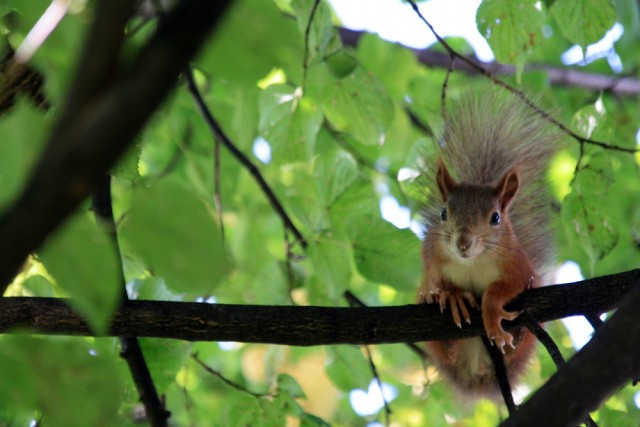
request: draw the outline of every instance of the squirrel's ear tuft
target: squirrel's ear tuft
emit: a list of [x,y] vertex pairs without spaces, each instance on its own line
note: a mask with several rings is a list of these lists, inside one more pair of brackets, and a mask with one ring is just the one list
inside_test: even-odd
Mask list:
[[503,212],[507,211],[511,203],[515,197],[519,188],[519,179],[517,171],[512,169],[506,172],[504,176],[496,186],[494,191],[499,202],[501,208]]
[[448,195],[458,187],[458,184],[448,171],[443,161],[439,160],[437,168],[436,178],[437,184],[441,194],[443,202],[446,203],[448,199]]

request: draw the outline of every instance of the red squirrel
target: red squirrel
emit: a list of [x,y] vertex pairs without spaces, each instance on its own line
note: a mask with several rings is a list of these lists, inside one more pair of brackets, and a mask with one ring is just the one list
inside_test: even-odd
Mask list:
[[[480,308],[487,337],[503,352],[508,377],[512,382],[525,370],[535,349],[535,337],[524,328],[506,332],[501,325],[501,319],[514,320],[520,313],[505,311],[504,305],[525,289],[539,287],[548,274],[553,248],[549,225],[549,202],[544,181],[546,167],[557,146],[558,132],[516,98],[492,91],[471,92],[449,107],[445,120],[437,165],[433,166],[429,184],[428,202],[424,210],[426,231],[422,251],[424,265],[422,282],[418,295],[418,303],[438,303],[442,312],[448,308],[455,323],[460,327],[462,320],[470,322],[469,309]],[[460,392],[467,395],[497,398],[499,390],[492,362],[480,338],[426,342],[427,353],[442,375]]]

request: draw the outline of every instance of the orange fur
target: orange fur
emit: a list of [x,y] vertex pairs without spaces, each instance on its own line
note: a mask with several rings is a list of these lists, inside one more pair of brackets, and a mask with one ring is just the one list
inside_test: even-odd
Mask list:
[[[505,311],[504,305],[526,289],[540,286],[552,251],[541,175],[553,151],[557,136],[540,120],[527,115],[523,108],[494,95],[476,95],[463,100],[462,106],[452,108],[444,133],[444,143],[431,185],[430,208],[424,213],[427,229],[422,251],[424,267],[418,303],[438,303],[442,309],[448,309],[455,323],[469,322],[469,313],[480,299],[483,322],[488,338],[503,351],[507,374],[512,384],[527,367],[535,348],[535,338],[526,328],[507,332],[501,325],[501,320],[514,320],[520,313]],[[462,340],[451,340],[426,343],[427,352],[442,374],[464,395],[498,397],[499,390],[492,362],[479,337]],[[452,175],[445,162],[454,167],[460,182]]]

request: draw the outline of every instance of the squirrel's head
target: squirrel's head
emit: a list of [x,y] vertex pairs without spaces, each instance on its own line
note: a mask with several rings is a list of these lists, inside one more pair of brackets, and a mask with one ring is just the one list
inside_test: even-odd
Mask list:
[[509,240],[513,233],[509,218],[509,208],[517,193],[519,186],[519,178],[516,170],[507,171],[501,179],[494,185],[479,185],[456,181],[451,175],[441,160],[437,167],[436,179],[442,202],[440,230],[447,249],[451,254],[463,259],[472,259],[486,252],[498,255],[509,248]]

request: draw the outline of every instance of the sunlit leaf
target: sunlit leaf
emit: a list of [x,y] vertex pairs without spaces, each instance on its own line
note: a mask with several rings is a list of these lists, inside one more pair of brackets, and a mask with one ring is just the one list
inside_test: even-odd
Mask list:
[[331,125],[339,131],[351,134],[362,143],[368,145],[382,144],[385,139],[386,129],[393,117],[393,106],[381,83],[371,73],[359,68],[343,79],[336,80],[327,88],[323,98],[323,110]]
[[101,333],[106,332],[109,319],[116,306],[123,291],[122,274],[114,243],[104,231],[97,226],[94,219],[87,214],[82,214],[76,216],[50,238],[39,253],[41,260],[59,287],[63,289],[72,297],[71,303],[81,313],[96,332]]
[[122,227],[123,235],[128,243],[145,261],[152,271],[165,279],[168,287],[177,292],[187,292],[192,295],[204,295],[210,293],[231,269],[231,263],[220,236],[219,227],[206,205],[176,181],[167,178],[148,188],[139,188],[134,195],[131,212]]
[[612,0],[556,0],[551,8],[551,14],[558,23],[560,29],[565,37],[571,41],[581,46],[584,50],[587,46],[600,40],[616,21],[616,14]]
[[484,0],[478,9],[476,18],[479,31],[491,46],[498,60],[506,63],[515,64],[521,72],[525,62],[532,49],[542,41],[542,26],[546,17],[539,0],[519,0],[515,1],[505,0]]

